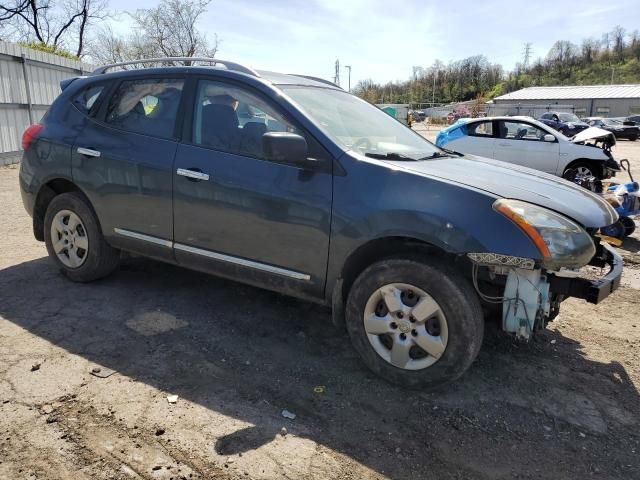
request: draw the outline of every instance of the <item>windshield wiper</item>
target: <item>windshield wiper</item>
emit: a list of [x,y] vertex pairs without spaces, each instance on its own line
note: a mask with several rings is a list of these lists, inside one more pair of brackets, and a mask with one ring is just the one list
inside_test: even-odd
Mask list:
[[451,153],[434,152],[434,153],[428,156],[420,158],[419,160],[426,160],[438,158],[446,158],[451,157],[454,155]]
[[390,152],[382,154],[382,153],[367,152],[364,155],[370,158],[388,160],[414,161],[416,161],[416,159],[397,152]]
[[464,156],[464,153],[463,153],[445,148],[441,147],[440,148],[440,149],[449,154],[459,156],[461,157]]

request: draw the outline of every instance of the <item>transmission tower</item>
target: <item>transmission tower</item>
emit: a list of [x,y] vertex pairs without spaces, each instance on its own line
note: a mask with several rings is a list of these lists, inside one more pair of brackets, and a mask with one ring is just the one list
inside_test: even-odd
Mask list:
[[532,44],[529,42],[524,44],[523,55],[523,68],[525,68],[526,69],[529,65],[531,59],[532,53]]
[[340,66],[339,59],[336,59],[335,63],[335,67],[334,84],[340,86]]

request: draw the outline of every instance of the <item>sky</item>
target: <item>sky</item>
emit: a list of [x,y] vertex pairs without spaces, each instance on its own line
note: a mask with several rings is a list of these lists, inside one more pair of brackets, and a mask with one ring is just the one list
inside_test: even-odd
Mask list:
[[[298,73],[333,79],[336,58],[341,62],[340,80],[343,87],[348,87],[348,71],[343,67],[351,64],[351,85],[355,86],[360,79],[370,79],[380,82],[409,79],[413,66],[429,67],[437,58],[445,63],[481,53],[492,62],[501,64],[509,71],[522,57],[525,43],[532,43],[533,58],[544,57],[556,40],[570,40],[579,44],[584,37],[597,37],[619,25],[628,30],[640,28],[640,2],[636,0],[583,0],[572,2],[537,0],[530,1],[464,0],[277,0],[213,0],[198,25],[212,41],[216,33],[219,39],[219,58],[239,62],[255,68],[288,73]],[[156,5],[159,0],[110,0],[111,10],[124,11]],[[115,32],[124,34],[132,27],[125,14],[111,20]]]

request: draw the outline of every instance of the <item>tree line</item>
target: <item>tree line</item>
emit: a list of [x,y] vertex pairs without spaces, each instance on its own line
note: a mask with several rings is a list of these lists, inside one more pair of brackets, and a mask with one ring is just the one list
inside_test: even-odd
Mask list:
[[[71,58],[81,59],[97,64],[112,63],[143,58],[174,56],[189,57],[200,56],[213,57],[217,52],[218,38],[209,39],[198,27],[198,21],[212,0],[161,0],[158,6],[129,12],[109,12],[107,0],[0,0],[0,40],[16,41],[28,47]],[[132,24],[131,34],[121,35],[114,32],[105,20],[118,19],[126,16]]]
[[556,41],[546,55],[530,63],[531,44],[525,45],[525,54],[523,60],[515,65],[514,71],[506,72],[500,64],[490,62],[484,55],[478,55],[445,64],[438,59],[429,68],[413,67],[413,75],[407,80],[399,82],[377,83],[371,79],[360,81],[353,90],[359,96],[373,103],[448,103],[480,99],[486,100],[519,89],[532,86],[583,85],[618,83],[640,83],[640,35],[638,30],[629,32],[617,25],[612,31],[604,34],[599,38],[586,38],[579,44],[566,40]]

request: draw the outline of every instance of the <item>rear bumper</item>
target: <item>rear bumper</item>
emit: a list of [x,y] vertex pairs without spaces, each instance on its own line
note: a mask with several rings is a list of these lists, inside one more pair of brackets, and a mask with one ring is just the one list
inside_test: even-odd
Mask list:
[[561,276],[557,274],[550,274],[548,278],[550,285],[550,291],[555,294],[583,299],[590,303],[596,304],[602,301],[617,289],[620,283],[623,270],[623,259],[612,247],[604,243],[600,243],[597,247],[596,254],[589,263],[589,265],[602,268],[609,267],[609,272],[603,277],[597,280],[593,280],[577,277],[573,277]]

